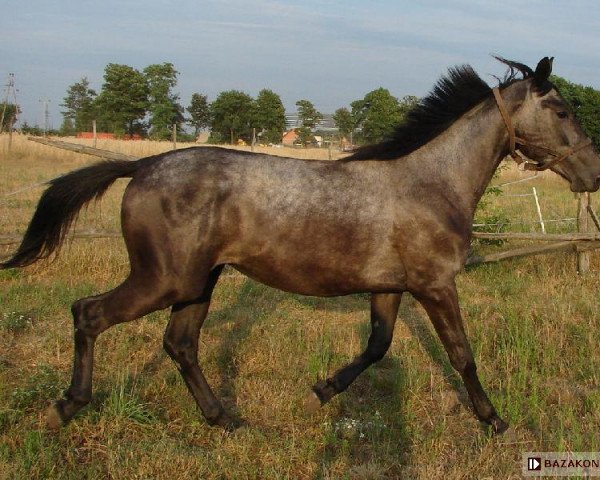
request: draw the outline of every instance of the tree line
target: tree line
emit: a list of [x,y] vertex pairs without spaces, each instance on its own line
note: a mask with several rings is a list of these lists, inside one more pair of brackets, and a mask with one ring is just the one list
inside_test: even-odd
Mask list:
[[[286,129],[285,109],[278,94],[268,89],[261,90],[255,98],[239,90],[223,91],[210,103],[206,95],[196,92],[192,94],[190,103],[186,108],[181,104],[179,95],[174,93],[179,73],[171,62],[148,65],[141,71],[127,65],[110,63],[105,68],[102,87],[99,93],[90,87],[90,81],[85,77],[68,88],[62,104],[64,121],[60,133],[67,134],[91,130],[92,120],[96,120],[98,130],[118,134],[137,134],[154,139],[165,139],[171,136],[174,124],[180,133],[184,124],[190,125],[195,139],[200,131],[210,130],[210,143],[236,143],[241,140],[250,143],[254,134],[260,143],[279,144]],[[336,110],[332,117],[340,137],[345,137],[352,143],[375,143],[389,136],[419,100],[416,96],[408,96],[398,99],[386,88],[377,88],[349,105]],[[552,80],[564,97],[572,106],[583,126],[596,145],[600,148],[600,91],[570,82],[555,75]],[[314,135],[323,116],[309,100],[303,99],[295,102],[300,125],[296,128],[299,142],[306,145],[314,141]],[[3,122],[8,122],[8,114]]]
[[[164,139],[170,136],[174,124],[180,132],[184,124],[191,125],[195,137],[201,130],[210,130],[210,143],[235,143],[239,141],[251,142],[254,134],[261,143],[279,144],[286,129],[285,109],[279,95],[268,88],[261,90],[256,98],[238,90],[223,91],[210,103],[206,95],[196,92],[192,94],[190,103],[186,108],[181,104],[179,95],[173,92],[179,74],[172,63],[165,62],[148,66],[141,71],[127,65],[110,63],[105,67],[103,84],[100,93],[91,88],[89,80],[85,77],[69,86],[61,105],[64,119],[60,133],[70,134],[91,129],[92,121],[96,120],[98,130],[118,134],[137,134],[154,139]],[[403,118],[406,113],[417,101],[416,97],[409,96],[399,100],[386,89],[379,88],[366,94],[364,98],[351,103],[350,108],[340,108],[333,115],[333,120],[341,136],[348,137],[351,141],[376,142],[386,137]],[[308,99],[300,99],[296,104],[300,124],[296,129],[299,142],[306,145],[314,141],[315,130],[324,117]]]
[[161,139],[169,136],[173,125],[181,126],[185,120],[183,108],[179,102],[179,96],[172,91],[176,84],[178,73],[170,62],[148,66],[141,71],[127,65],[110,63],[105,67],[103,84],[100,93],[91,88],[89,80],[85,77],[68,87],[66,94],[61,105],[64,120],[61,129],[62,133],[70,134],[83,131],[90,131],[93,119],[97,122],[97,130],[118,134],[131,134],[148,135],[152,138]]

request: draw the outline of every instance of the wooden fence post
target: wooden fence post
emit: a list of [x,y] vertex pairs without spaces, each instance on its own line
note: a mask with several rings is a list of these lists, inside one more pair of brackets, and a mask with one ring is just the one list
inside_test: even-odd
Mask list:
[[542,214],[538,197],[537,192],[535,187],[532,187],[533,194],[535,201],[537,211],[542,233],[546,234],[545,226]]
[[8,141],[8,153],[10,154],[12,146],[13,127],[16,119],[15,115],[12,115],[9,120],[8,133],[9,134]]
[[[590,204],[590,194],[587,192],[579,194],[578,209],[577,221],[578,233],[586,233],[590,232],[590,217],[588,211]],[[577,270],[579,274],[585,274],[589,271],[590,259],[590,252],[582,250],[578,248],[577,251]]]
[[173,150],[177,149],[177,124],[173,124],[172,130],[172,134]]
[[93,139],[93,148],[96,148],[97,146],[97,127],[96,120],[92,120]]

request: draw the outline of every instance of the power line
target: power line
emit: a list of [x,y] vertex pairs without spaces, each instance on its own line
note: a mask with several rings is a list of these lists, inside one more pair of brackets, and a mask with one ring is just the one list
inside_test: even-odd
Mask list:
[[46,98],[42,99],[40,99],[39,102],[43,103],[44,113],[44,122],[43,135],[46,136],[47,134],[49,123],[49,116],[50,118],[49,110],[49,106],[50,100]]

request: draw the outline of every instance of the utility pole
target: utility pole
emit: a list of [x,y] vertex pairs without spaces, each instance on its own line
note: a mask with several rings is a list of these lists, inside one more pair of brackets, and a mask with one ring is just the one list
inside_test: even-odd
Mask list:
[[9,99],[11,99],[13,103],[15,109],[14,113],[11,113],[12,118],[8,118],[8,130],[12,132],[12,127],[16,120],[16,117],[18,113],[18,109],[16,97],[16,91],[15,84],[14,73],[10,73],[9,76],[5,91],[6,92],[3,104],[2,113],[0,117],[0,134],[2,131],[4,126],[4,122]]
[[43,137],[47,136],[48,127],[49,123],[49,106],[50,100],[46,98],[42,99],[38,101],[43,104],[44,114],[44,120]]

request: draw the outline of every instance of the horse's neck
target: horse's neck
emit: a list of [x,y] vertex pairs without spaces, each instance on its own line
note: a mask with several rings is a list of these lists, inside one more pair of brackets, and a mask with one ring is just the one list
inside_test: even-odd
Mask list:
[[491,99],[475,107],[460,118],[445,132],[419,151],[419,152],[431,167],[425,170],[423,162],[420,167],[426,175],[431,175],[443,190],[453,193],[453,197],[459,199],[461,207],[473,212],[503,157],[507,154],[508,142],[508,135],[500,114]]

